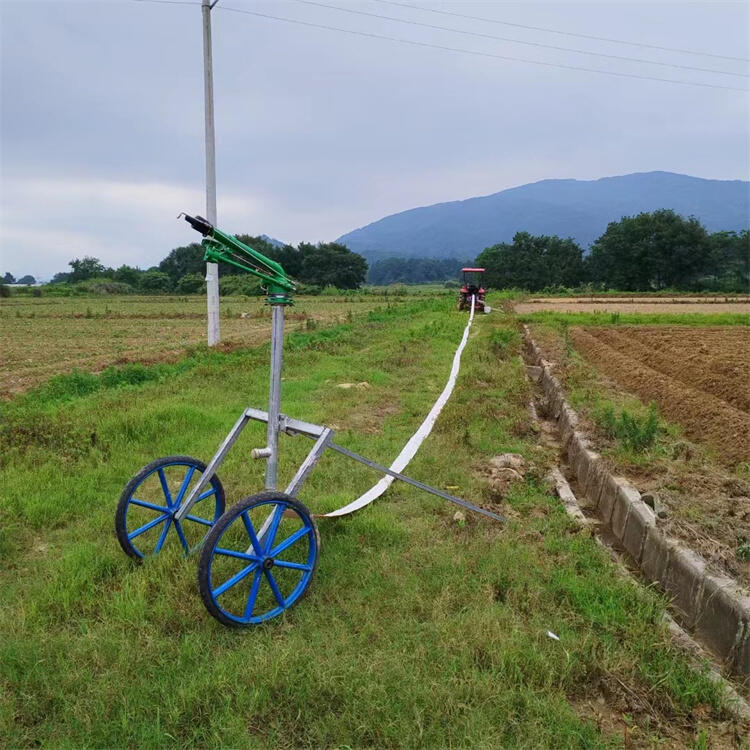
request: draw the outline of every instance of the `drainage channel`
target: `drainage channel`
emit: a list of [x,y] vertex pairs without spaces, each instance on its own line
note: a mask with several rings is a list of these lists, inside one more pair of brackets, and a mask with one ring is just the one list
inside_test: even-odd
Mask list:
[[[568,462],[565,444],[561,437],[557,421],[550,413],[550,406],[540,385],[542,367],[526,357],[526,375],[531,384],[533,397],[528,406],[530,416],[538,431],[540,441],[555,450],[560,465],[549,472],[548,479],[569,516],[580,526],[589,528],[594,539],[607,553],[621,575],[637,582],[641,585],[645,584],[641,569],[633,563],[622,543],[613,532],[610,525],[602,521],[595,509],[578,500],[586,497],[583,487],[579,485],[575,470]],[[697,641],[668,613],[664,613],[664,620],[675,643],[697,669],[710,664],[707,674],[711,680],[721,685],[727,694],[730,711],[738,718],[750,721],[750,706],[721,672],[723,666],[715,654],[708,651]]]

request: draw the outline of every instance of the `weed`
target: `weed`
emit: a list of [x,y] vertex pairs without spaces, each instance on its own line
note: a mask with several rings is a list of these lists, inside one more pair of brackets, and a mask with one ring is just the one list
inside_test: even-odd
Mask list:
[[596,421],[610,439],[618,439],[626,448],[636,452],[643,452],[652,447],[655,443],[661,427],[657,409],[655,404],[651,403],[645,416],[640,417],[623,408],[617,416],[613,403],[607,403],[595,413]]

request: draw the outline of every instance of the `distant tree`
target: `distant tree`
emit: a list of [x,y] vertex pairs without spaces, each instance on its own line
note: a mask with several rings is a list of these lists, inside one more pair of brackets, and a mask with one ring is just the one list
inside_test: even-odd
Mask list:
[[143,271],[138,268],[127,265],[121,265],[120,267],[113,271],[112,276],[113,280],[121,283],[125,283],[135,287],[138,283]]
[[49,283],[53,284],[66,283],[70,281],[71,273],[67,272],[57,272],[52,278]]
[[415,283],[438,282],[458,279],[461,267],[469,264],[454,258],[405,258],[394,257],[377,260],[370,265],[367,276],[368,283],[379,285],[386,285],[394,283]]
[[476,258],[476,265],[486,268],[485,283],[491,288],[519,288],[531,291],[539,291],[545,288],[557,286],[573,287],[581,284],[585,278],[585,272],[582,249],[571,239],[565,239],[555,236],[533,236],[526,232],[518,232],[514,237],[512,244],[501,243],[486,249]]
[[18,284],[29,285],[34,285],[36,282],[35,278],[31,275],[26,275],[22,277],[17,281]]
[[204,291],[205,285],[204,275],[198,273],[184,275],[177,283],[176,291],[182,294],[196,294]]
[[193,243],[192,244],[175,248],[159,263],[158,270],[168,275],[172,283],[176,284],[180,278],[188,274],[201,274],[205,275],[205,263],[203,260],[204,249],[199,243]]
[[151,269],[142,273],[139,280],[139,285],[140,289],[148,293],[167,293],[171,291],[173,287],[170,277],[167,273],[155,269]]
[[696,287],[699,278],[710,269],[711,245],[705,228],[693,217],[686,219],[670,210],[660,210],[652,213],[642,213],[634,217],[625,217],[609,224],[604,234],[594,242],[588,263],[592,280],[610,288],[631,291],[669,288],[691,289]]
[[9,273],[5,273],[2,280],[4,284],[12,284],[16,283],[13,274]]
[[69,281],[74,282],[82,281],[104,275],[106,269],[97,258],[86,256],[82,259],[74,259],[68,263],[72,269],[70,274]]
[[713,282],[712,287],[727,291],[745,292],[750,291],[750,231],[744,230],[738,233],[731,231],[716,232],[709,237],[711,251],[710,258],[710,273]]
[[368,267],[366,261],[362,256],[351,251],[344,245],[337,243],[321,243],[314,245],[307,243],[300,243],[298,250],[303,257],[302,266],[299,273],[299,279],[308,284],[313,284],[324,287],[330,285],[343,289],[357,289],[365,280]]

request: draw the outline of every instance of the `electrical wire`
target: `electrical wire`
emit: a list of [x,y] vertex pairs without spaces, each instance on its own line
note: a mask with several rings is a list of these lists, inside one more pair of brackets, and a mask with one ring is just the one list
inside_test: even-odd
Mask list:
[[416,10],[489,23],[494,23],[519,28],[599,41],[640,47],[664,51],[701,56],[705,56],[728,60],[744,62],[750,62],[748,58],[724,55],[707,52],[649,44],[641,42],[635,42],[593,35],[564,31],[546,27],[541,27],[470,15],[457,12],[425,7],[392,0],[373,0],[374,2]]
[[368,38],[395,42],[425,48],[452,52],[507,61],[520,62],[545,67],[594,73],[618,77],[669,83],[674,84],[743,92],[748,94],[748,89],[701,82],[662,78],[653,76],[591,68],[503,55],[436,44],[337,27],[298,19],[293,19],[219,4],[218,10],[249,15],[307,27],[326,30]]
[[147,2],[160,4],[181,5],[188,5],[199,6],[202,4],[193,0],[133,0],[136,2]]
[[596,52],[522,40],[437,25],[406,19],[378,14],[360,10],[309,0],[294,0],[294,2],[306,5],[330,9],[357,15],[386,20],[404,24],[499,41],[566,52],[570,52],[616,60],[640,63],[672,68],[716,74],[740,77],[750,77],[749,73],[740,73],[652,60]]

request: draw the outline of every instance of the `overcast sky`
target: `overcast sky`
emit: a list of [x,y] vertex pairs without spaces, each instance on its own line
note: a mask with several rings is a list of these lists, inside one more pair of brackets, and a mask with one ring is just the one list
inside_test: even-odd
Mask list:
[[[749,179],[748,93],[590,73],[398,43],[233,12],[237,8],[318,24],[496,55],[747,89],[748,77],[706,73],[561,51],[405,24],[287,0],[221,0],[213,12],[219,226],[233,232],[265,233],[288,242],[329,240],[386,215],[420,205],[487,194],[543,178],[595,178],[638,171],[665,170],[719,179]],[[199,5],[135,0],[64,1],[0,0],[2,84],[1,153],[2,224],[0,271],[48,278],[75,257],[94,255],[107,264],[148,267],[159,262],[171,248],[198,239],[185,223],[174,220],[178,212],[205,213],[201,13]],[[404,0],[408,4],[559,30],[744,58],[748,55],[748,3],[620,2],[479,2]],[[330,5],[511,39],[745,74],[747,63],[585,39],[421,11],[372,0],[320,0]]]

